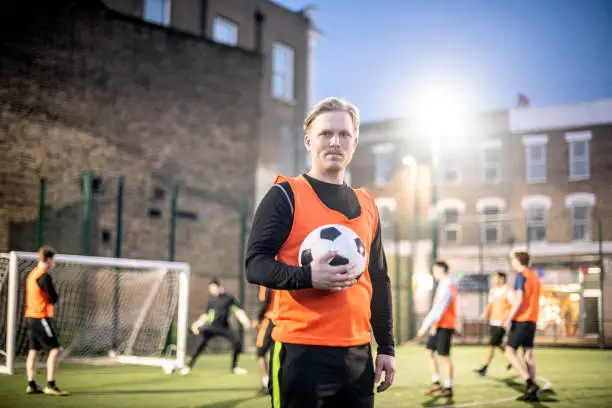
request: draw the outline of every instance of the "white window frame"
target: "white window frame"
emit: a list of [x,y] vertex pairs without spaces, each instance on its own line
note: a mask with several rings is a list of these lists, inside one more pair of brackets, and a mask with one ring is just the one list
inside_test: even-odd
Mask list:
[[162,3],[163,8],[162,15],[163,13],[162,21],[153,20],[147,18],[147,11],[149,0],[144,0],[143,9],[143,18],[144,20],[154,24],[158,24],[166,26],[170,25],[171,17],[172,0],[161,0],[163,4]]
[[[287,102],[293,102],[295,89],[294,79],[295,63],[295,53],[294,49],[287,45],[276,41],[272,46],[271,59],[271,92],[273,98]],[[277,67],[278,55],[282,55],[284,61],[283,63],[284,67]],[[276,89],[276,83],[275,78],[278,78],[279,76],[282,84],[281,89]]]
[[[461,200],[452,198],[439,201],[436,208],[442,239],[441,240],[443,244],[450,245],[457,245],[461,244],[462,238],[462,227],[460,223],[460,217],[465,211],[465,203]],[[445,213],[449,210],[455,210],[458,214],[458,218],[456,222],[452,223],[445,223]],[[455,230],[457,239],[456,241],[449,241],[447,238],[447,232]]]
[[236,46],[238,42],[238,24],[235,22],[227,18],[220,15],[215,15],[213,20],[212,31],[212,38],[215,42],[229,46]]
[[[577,181],[588,180],[590,177],[590,141],[592,138],[592,133],[589,131],[582,131],[578,132],[569,132],[565,133],[565,139],[568,144],[569,180],[572,181]],[[576,143],[585,143],[585,157],[576,157],[575,154],[575,149]],[[584,174],[576,174],[577,168],[576,158],[585,163],[586,173]]]
[[[532,196],[527,196],[522,198],[521,205],[524,211],[525,217],[525,224],[526,234],[528,233],[530,225],[529,220],[529,211],[535,208],[543,208],[545,212],[544,227],[544,239],[540,241],[529,241],[532,242],[547,242],[548,226],[548,216],[550,209],[552,205],[552,201],[550,197],[542,195],[534,195]],[[525,239],[528,240],[530,236],[526,235]]]
[[[522,139],[522,143],[525,148],[525,162],[526,180],[528,184],[546,183],[548,171],[547,166],[547,153],[548,135],[525,135]],[[534,147],[539,147],[543,148],[543,157],[541,162],[533,162],[531,156],[530,149]],[[544,171],[544,176],[536,177],[531,174],[533,165],[543,165]]]
[[[484,183],[489,184],[498,184],[501,180],[501,154],[502,144],[501,140],[497,139],[493,139],[486,142],[482,144],[481,149],[482,179]],[[496,163],[487,162],[486,153],[490,150],[497,150],[499,154],[498,159]],[[487,170],[494,169],[496,170],[496,178],[493,180],[487,180]]]
[[395,144],[386,142],[388,143],[383,143],[372,145],[372,151],[374,155],[375,184],[380,187],[387,185],[393,179],[393,158],[395,151]]
[[[570,240],[574,242],[588,242],[592,240],[592,222],[591,218],[592,210],[596,202],[596,198],[594,194],[590,193],[574,193],[566,196],[565,201],[565,206],[570,212],[571,227],[570,232]],[[574,238],[574,229],[576,225],[574,215],[574,207],[587,207],[586,232],[585,237],[581,238]]]
[[[481,214],[480,232],[481,236],[481,242],[484,244],[498,244],[501,242],[503,233],[502,222],[503,215],[506,209],[506,201],[500,197],[486,197],[478,200],[476,204],[477,211]],[[493,226],[497,231],[497,241],[486,241],[486,230]],[[484,211],[488,208],[498,208],[498,216],[494,219],[488,219]]]

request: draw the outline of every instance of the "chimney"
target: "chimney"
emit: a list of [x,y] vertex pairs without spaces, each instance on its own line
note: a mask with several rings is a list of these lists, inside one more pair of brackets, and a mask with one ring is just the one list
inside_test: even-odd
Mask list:
[[530,102],[528,97],[525,95],[521,93],[519,93],[517,99],[517,107],[528,107],[530,106]]

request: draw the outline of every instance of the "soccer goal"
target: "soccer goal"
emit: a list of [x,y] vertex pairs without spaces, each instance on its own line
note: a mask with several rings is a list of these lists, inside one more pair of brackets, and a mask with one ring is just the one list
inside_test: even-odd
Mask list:
[[[169,370],[184,367],[188,324],[189,264],[183,263],[68,255],[57,254],[55,258],[56,265],[50,273],[59,296],[58,302],[55,306],[54,319],[60,341],[65,350],[63,359],[88,364],[120,363],[156,366]],[[0,254],[0,373],[13,375],[16,363],[24,359],[29,349],[24,316],[25,302],[25,282],[27,275],[37,264],[37,254],[28,252],[12,252],[8,254]],[[176,344],[169,348],[175,352],[169,352],[166,348],[169,330],[176,316]]]

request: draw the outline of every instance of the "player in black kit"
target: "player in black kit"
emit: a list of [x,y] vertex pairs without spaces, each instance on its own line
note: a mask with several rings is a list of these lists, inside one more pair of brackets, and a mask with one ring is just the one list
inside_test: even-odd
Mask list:
[[192,324],[191,329],[192,333],[198,337],[198,342],[187,366],[180,371],[182,375],[189,374],[198,357],[205,349],[209,341],[216,336],[220,336],[227,339],[232,343],[233,349],[233,355],[231,368],[234,374],[242,375],[248,373],[245,369],[237,366],[239,356],[242,351],[242,344],[240,336],[238,332],[230,327],[229,322],[230,312],[234,314],[244,328],[251,328],[251,322],[233,295],[226,293],[219,280],[213,278],[209,283],[209,292],[211,296],[208,301],[206,313],[202,314],[198,320]]

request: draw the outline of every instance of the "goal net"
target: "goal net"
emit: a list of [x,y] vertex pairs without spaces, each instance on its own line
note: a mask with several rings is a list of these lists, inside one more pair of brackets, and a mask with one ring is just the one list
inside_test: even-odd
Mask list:
[[[65,348],[64,359],[86,363],[122,363],[158,366],[170,369],[184,367],[187,327],[189,276],[189,266],[185,263],[64,255],[57,254],[55,258],[56,266],[50,271],[59,299],[55,306],[53,319],[61,345]],[[13,375],[16,362],[25,357],[28,351],[28,340],[24,316],[25,308],[25,281],[28,273],[37,266],[37,253],[12,252],[0,255],[0,373]],[[176,344],[166,348],[170,328],[176,316]]]

